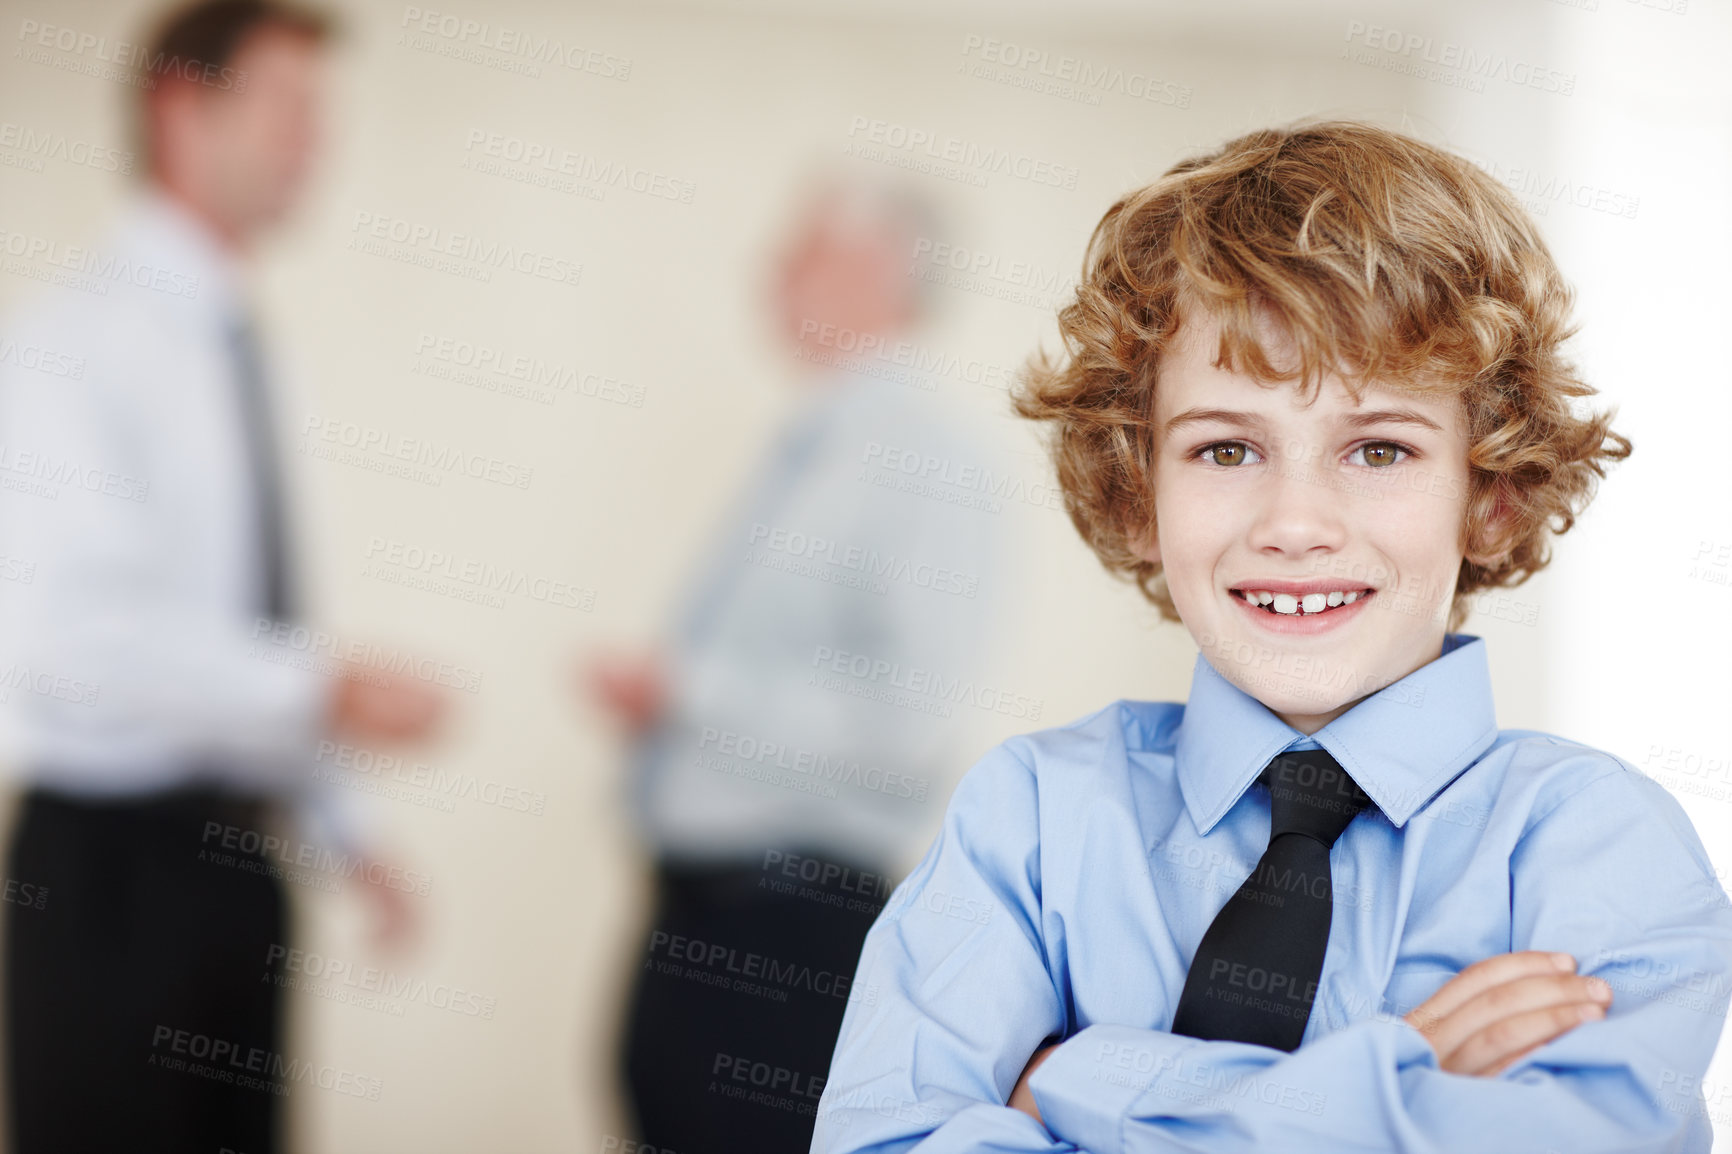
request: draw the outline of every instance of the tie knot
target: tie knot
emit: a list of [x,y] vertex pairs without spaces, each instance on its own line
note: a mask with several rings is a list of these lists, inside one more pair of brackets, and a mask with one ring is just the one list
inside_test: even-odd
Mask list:
[[1331,848],[1354,816],[1371,803],[1370,799],[1330,754],[1319,749],[1284,752],[1273,759],[1259,778],[1270,790],[1272,820],[1271,839],[1285,833],[1301,833]]

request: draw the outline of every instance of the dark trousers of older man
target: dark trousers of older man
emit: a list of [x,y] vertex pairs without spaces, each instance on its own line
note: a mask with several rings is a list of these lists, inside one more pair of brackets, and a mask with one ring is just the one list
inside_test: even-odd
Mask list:
[[181,790],[141,800],[89,801],[37,790],[25,794],[10,848],[4,905],[6,1057],[9,1145],[12,1154],[81,1154],[100,1151],[268,1154],[278,1148],[280,1080],[278,985],[271,963],[286,935],[284,896],[265,859],[210,838],[211,825],[257,831],[266,817],[264,804],[205,789]]
[[[659,866],[657,906],[628,1016],[623,1066],[643,1141],[650,1147],[682,1154],[806,1154],[811,1148],[819,1101],[848,999],[871,995],[851,987],[863,941],[887,893],[877,886],[865,894],[834,884],[790,883],[778,872],[754,863]],[[881,878],[881,874],[850,868],[849,877]]]

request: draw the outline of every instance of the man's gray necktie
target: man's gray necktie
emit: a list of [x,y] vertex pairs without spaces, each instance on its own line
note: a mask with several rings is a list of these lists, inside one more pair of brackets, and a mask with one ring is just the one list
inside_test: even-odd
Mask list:
[[260,576],[259,613],[275,621],[286,621],[296,615],[289,565],[279,455],[272,410],[257,340],[249,319],[242,315],[231,319],[228,334],[253,494]]

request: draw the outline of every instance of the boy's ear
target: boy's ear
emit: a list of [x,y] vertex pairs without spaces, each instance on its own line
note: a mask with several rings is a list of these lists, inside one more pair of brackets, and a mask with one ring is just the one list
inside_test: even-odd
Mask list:
[[1463,554],[1464,558],[1469,562],[1480,568],[1488,570],[1495,570],[1501,565],[1507,555],[1507,550],[1471,550]]
[[1478,524],[1469,524],[1464,558],[1471,563],[1484,569],[1496,569],[1507,559],[1511,546],[1510,536],[1514,518],[1513,509],[1500,494],[1494,497],[1490,514]]
[[1131,551],[1141,559],[1154,564],[1161,564],[1161,558],[1156,525],[1152,520],[1140,530],[1132,533],[1128,542]]

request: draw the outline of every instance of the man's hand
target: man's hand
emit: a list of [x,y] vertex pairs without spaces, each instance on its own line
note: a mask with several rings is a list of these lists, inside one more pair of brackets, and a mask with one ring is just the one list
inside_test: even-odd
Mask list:
[[650,652],[633,656],[609,655],[593,658],[585,671],[588,691],[604,709],[618,718],[632,735],[641,734],[657,722],[665,708],[667,691],[667,674],[660,653]]
[[1577,976],[1575,959],[1566,954],[1529,950],[1498,955],[1469,965],[1403,1019],[1426,1036],[1438,1055],[1441,1069],[1464,1075],[1493,1076],[1530,1051],[1558,1037],[1582,1023],[1603,1018],[1612,999],[1611,987],[1599,978]]
[[329,725],[333,733],[364,741],[420,741],[429,735],[445,712],[446,702],[443,695],[427,685],[356,668],[336,683],[331,708]]
[[1011,1094],[1007,1106],[1022,1111],[1038,1122],[1043,1122],[1031,1091],[1028,1087],[1028,1081],[1033,1073],[1060,1043],[1052,1043],[1036,1051],[1022,1073]]
[[371,855],[363,856],[362,867],[358,872],[365,883],[359,894],[368,908],[370,927],[369,937],[374,948],[393,954],[405,952],[418,939],[421,919],[413,897],[406,890],[388,885],[390,876],[388,867]]

